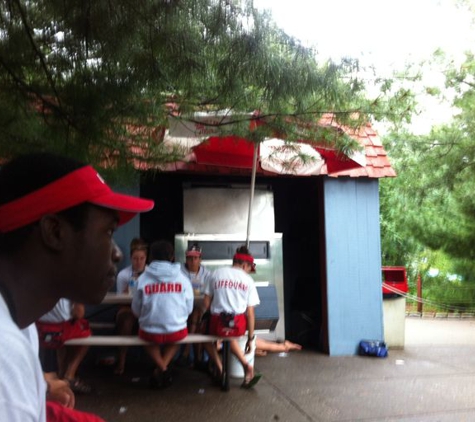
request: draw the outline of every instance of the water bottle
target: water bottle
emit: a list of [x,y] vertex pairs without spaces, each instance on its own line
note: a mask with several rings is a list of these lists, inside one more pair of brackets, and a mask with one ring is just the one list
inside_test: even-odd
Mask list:
[[133,296],[136,291],[138,283],[137,279],[138,277],[137,273],[133,271],[131,279],[129,280],[128,287],[128,292],[130,296]]

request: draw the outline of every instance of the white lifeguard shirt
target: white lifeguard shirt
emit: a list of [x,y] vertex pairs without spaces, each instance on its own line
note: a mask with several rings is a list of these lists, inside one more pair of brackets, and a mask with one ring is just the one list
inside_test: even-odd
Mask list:
[[34,323],[22,330],[13,321],[7,306],[1,294],[0,296],[0,417],[0,421],[17,422],[46,422],[46,385],[38,355],[39,349],[37,332]]
[[196,273],[191,272],[187,269],[185,264],[182,264],[181,268],[183,273],[190,281],[192,285],[194,291],[199,290],[201,294],[204,294],[205,288],[209,280],[211,273],[208,269],[201,265],[200,266],[198,272]]
[[[117,276],[116,283],[116,292],[119,294],[127,293],[125,292],[129,290],[128,289],[129,283],[133,276],[132,266],[131,265],[127,267],[126,267],[119,272]],[[146,265],[144,271],[148,268],[147,267]]]
[[260,301],[257,290],[255,286],[254,281],[245,271],[240,268],[230,267],[224,267],[216,270],[211,274],[210,281],[205,289],[205,294],[212,298],[210,309],[211,314],[219,314],[222,312],[238,314],[242,314],[246,312],[248,306],[255,306],[259,305]]
[[134,314],[138,317],[140,328],[147,333],[162,334],[168,334],[177,332],[186,328],[188,317],[193,309],[194,298],[191,283],[181,270],[179,263],[173,263],[166,261],[153,261],[138,279],[137,290],[134,294],[131,307]]

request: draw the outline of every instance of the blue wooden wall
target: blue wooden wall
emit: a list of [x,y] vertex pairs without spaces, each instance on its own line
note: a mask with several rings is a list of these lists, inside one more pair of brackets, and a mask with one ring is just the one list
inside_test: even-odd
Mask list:
[[351,355],[356,353],[359,341],[363,339],[384,339],[383,326],[381,274],[381,257],[378,179],[347,179],[326,177],[324,183],[324,217],[327,283],[328,329],[329,351],[330,356]]
[[[140,237],[140,213],[123,226],[120,226],[114,234],[114,240],[121,249],[124,256],[123,260],[118,265],[118,270],[122,269],[130,264],[130,252],[129,248],[130,242],[134,237]],[[135,196],[140,196],[140,189],[138,181],[134,186],[123,187],[114,185],[113,190],[119,192]]]

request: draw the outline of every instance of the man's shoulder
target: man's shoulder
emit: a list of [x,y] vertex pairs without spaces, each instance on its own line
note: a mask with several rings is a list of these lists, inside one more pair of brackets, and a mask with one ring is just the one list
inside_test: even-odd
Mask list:
[[0,325],[0,329],[2,340],[2,347],[0,347],[0,361],[12,363],[12,359],[14,356],[17,361],[23,358],[23,360],[27,360],[35,353],[33,347],[31,336],[36,335],[36,331],[32,330],[28,327],[21,331],[12,321],[11,325],[8,321],[3,321]]
[[216,269],[213,274],[216,277],[220,278],[224,277],[241,278],[248,275],[243,271],[232,267],[223,267]]
[[174,263],[166,261],[154,261],[148,268],[144,273],[145,275],[144,279],[148,282],[155,282],[158,280],[162,280],[163,282],[178,281],[184,281],[189,282],[187,275],[183,271],[180,263]]
[[207,268],[205,266],[201,265],[199,270],[202,274],[204,276],[208,276],[213,272],[211,271]]
[[222,268],[218,268],[213,271],[213,275],[215,276],[219,276],[223,274],[227,274],[228,272],[231,268],[229,267],[220,267]]
[[191,285],[190,280],[190,279],[187,274],[185,274],[180,268],[180,272],[179,270],[176,274],[175,280],[180,282]]

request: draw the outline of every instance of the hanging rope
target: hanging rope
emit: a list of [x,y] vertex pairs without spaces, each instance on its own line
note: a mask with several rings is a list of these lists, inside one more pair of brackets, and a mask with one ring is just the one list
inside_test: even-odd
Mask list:
[[426,299],[420,298],[416,296],[404,292],[384,282],[383,281],[383,286],[388,290],[400,296],[412,301],[421,303],[448,310],[461,311],[468,312],[467,308],[460,307],[443,304]]

